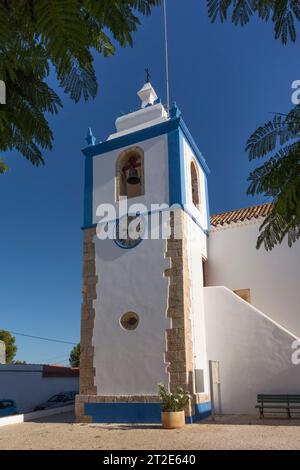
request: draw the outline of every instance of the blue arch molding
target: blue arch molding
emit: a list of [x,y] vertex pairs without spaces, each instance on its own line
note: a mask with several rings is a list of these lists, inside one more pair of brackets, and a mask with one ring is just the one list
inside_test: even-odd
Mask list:
[[[84,415],[92,417],[92,423],[116,423],[121,424],[123,423],[132,424],[136,423],[141,424],[159,424],[161,421],[161,407],[160,403],[84,403]],[[209,402],[195,405],[195,415],[186,418],[186,424],[192,424],[206,418],[211,414],[211,403]]]
[[165,122],[113,139],[94,145],[90,145],[81,150],[85,157],[85,174],[84,197],[84,224],[83,228],[89,228],[93,226],[93,158],[114,150],[130,146],[149,139],[168,134],[169,160],[169,205],[178,204],[184,207],[185,201],[185,187],[184,170],[183,147],[183,137],[185,137],[193,152],[204,172],[206,177],[211,173],[202,154],[198,148],[181,115],[180,111],[175,104],[170,113],[171,119]]

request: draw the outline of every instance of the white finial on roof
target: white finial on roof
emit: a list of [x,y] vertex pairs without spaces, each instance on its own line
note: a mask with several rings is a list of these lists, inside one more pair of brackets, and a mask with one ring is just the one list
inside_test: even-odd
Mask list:
[[149,105],[153,105],[158,98],[158,97],[155,91],[150,82],[147,82],[139,92],[137,93],[142,102],[141,107],[142,108],[144,108]]

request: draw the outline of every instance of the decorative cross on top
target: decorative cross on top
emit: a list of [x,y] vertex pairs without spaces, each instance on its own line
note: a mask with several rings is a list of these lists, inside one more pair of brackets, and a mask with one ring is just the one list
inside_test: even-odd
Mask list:
[[149,83],[151,78],[150,69],[148,68],[145,69],[146,77],[146,82],[144,83]]

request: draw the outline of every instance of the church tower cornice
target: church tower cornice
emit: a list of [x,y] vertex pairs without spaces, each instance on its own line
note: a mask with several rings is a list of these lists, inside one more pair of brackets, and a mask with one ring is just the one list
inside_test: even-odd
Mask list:
[[92,146],[88,146],[82,149],[82,153],[89,158],[95,157],[106,153],[116,149],[136,144],[141,141],[147,140],[161,135],[171,133],[172,131],[181,130],[186,138],[200,164],[207,175],[209,175],[210,171],[206,161],[193,138],[188,128],[183,119],[180,111],[176,104],[174,104],[170,112],[170,118],[166,121],[128,134],[96,144]]

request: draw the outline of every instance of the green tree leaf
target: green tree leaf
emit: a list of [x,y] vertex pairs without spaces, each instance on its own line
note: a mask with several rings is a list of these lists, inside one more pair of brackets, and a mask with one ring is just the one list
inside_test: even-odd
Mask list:
[[70,353],[69,362],[72,368],[73,367],[79,367],[80,365],[80,343],[79,343],[75,346],[74,346]]
[[12,363],[17,351],[17,347],[15,337],[11,335],[11,333],[7,331],[3,330],[0,330],[0,340],[4,342],[6,347],[6,361],[8,364]]
[[[62,106],[60,98],[47,84],[50,70],[54,70],[61,88],[74,102],[96,97],[98,86],[94,68],[93,50],[107,57],[115,53],[115,42],[123,47],[133,44],[132,35],[137,29],[140,23],[138,15],[149,15],[154,7],[160,5],[161,0],[14,0],[7,1],[0,0],[0,79],[6,83],[7,97],[6,104],[0,107],[0,151],[16,150],[32,163],[37,166],[44,164],[43,150],[52,148],[53,136],[47,121],[46,113],[56,114]],[[0,166],[0,173],[7,171],[7,166],[1,161]]]

